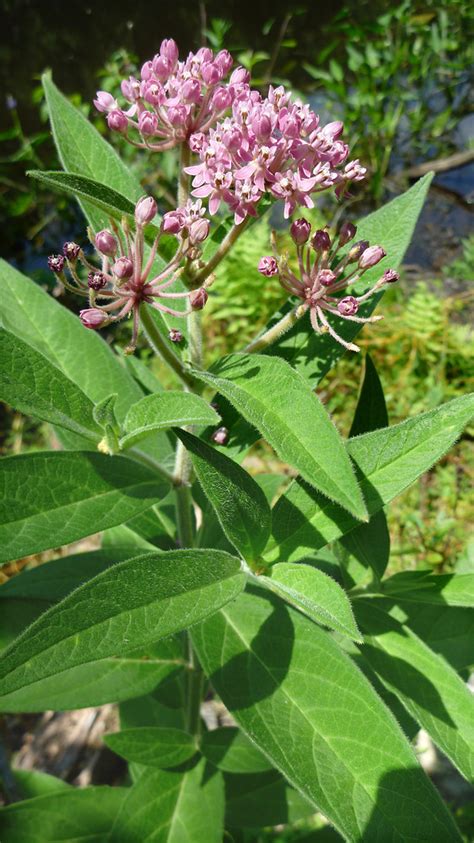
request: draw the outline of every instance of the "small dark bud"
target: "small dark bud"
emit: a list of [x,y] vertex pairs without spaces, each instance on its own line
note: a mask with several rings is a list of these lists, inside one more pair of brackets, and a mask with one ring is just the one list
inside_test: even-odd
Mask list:
[[178,329],[170,329],[169,333],[168,335],[171,342],[176,343],[181,343],[183,339],[183,335],[181,331]]
[[339,245],[343,246],[349,242],[354,238],[357,231],[357,227],[351,222],[345,222],[342,226],[339,233]]
[[67,260],[72,261],[70,262],[76,261],[79,255],[80,251],[80,246],[74,242],[70,241],[64,243],[63,248],[63,254]]
[[389,269],[384,272],[382,279],[385,283],[393,283],[398,281],[400,276],[397,272],[391,269]]
[[194,310],[198,310],[202,309],[205,305],[208,299],[208,294],[204,288],[200,288],[191,292],[189,298],[191,306]]
[[65,259],[62,255],[52,255],[48,257],[48,266],[51,271],[55,273],[61,273],[64,267]]
[[212,435],[211,439],[218,445],[227,445],[229,438],[229,430],[225,427],[219,427]]
[[362,254],[369,246],[369,241],[359,241],[354,244],[351,248],[348,253],[348,262],[353,262],[359,260]]
[[324,230],[317,230],[314,235],[311,241],[311,244],[316,251],[328,251],[331,246],[331,241],[328,233]]
[[95,272],[90,271],[88,275],[88,287],[96,291],[99,291],[105,287],[107,283],[107,281],[103,273],[99,271]]
[[359,269],[367,269],[379,263],[386,254],[385,250],[380,246],[376,245],[365,249],[360,257],[359,262]]
[[311,226],[309,222],[303,218],[299,218],[293,222],[290,228],[290,234],[293,240],[296,245],[302,245],[308,241],[311,231]]

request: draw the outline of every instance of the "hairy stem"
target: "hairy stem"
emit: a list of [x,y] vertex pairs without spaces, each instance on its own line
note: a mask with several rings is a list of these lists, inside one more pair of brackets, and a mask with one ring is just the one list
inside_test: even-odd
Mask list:
[[167,343],[157,327],[150,312],[147,307],[141,307],[141,319],[148,341],[155,353],[163,359],[178,376],[186,387],[191,387],[194,383],[192,376],[188,373],[181,360]]
[[193,287],[200,287],[212,272],[229,252],[241,234],[245,231],[250,220],[248,216],[240,225],[233,225],[208,263],[198,272],[192,278]]
[[185,142],[181,144],[179,168],[179,179],[177,199],[178,207],[183,207],[187,202],[189,195],[189,175],[183,171],[189,165],[191,152],[187,143]]
[[263,334],[252,341],[245,347],[244,351],[250,353],[256,353],[266,348],[278,339],[298,322],[301,317],[303,316],[307,309],[304,305],[298,305],[290,311],[272,327]]

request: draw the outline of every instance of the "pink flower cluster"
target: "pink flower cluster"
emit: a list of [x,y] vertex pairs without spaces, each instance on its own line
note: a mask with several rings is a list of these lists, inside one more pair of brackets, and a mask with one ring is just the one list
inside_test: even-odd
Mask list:
[[368,269],[378,264],[387,255],[380,245],[370,246],[368,241],[360,241],[354,244],[342,258],[337,256],[338,251],[354,238],[357,230],[354,224],[346,223],[340,228],[339,236],[332,241],[326,229],[317,230],[311,238],[311,224],[303,218],[292,222],[290,230],[292,238],[296,246],[298,269],[297,274],[291,269],[286,258],[278,255],[274,236],[273,243],[274,256],[261,257],[258,267],[259,272],[266,277],[278,275],[281,285],[290,295],[298,297],[301,303],[295,309],[302,314],[309,309],[312,326],[317,333],[328,333],[345,348],[355,351],[361,350],[356,344],[344,340],[335,330],[326,317],[327,313],[354,322],[363,323],[379,321],[383,316],[357,317],[360,305],[385,285],[397,281],[399,276],[393,269],[387,269],[374,285],[362,295],[339,295],[346,292],[347,287],[357,282]]
[[356,160],[347,162],[349,148],[341,139],[343,125],[339,120],[320,127],[318,115],[307,105],[299,101],[291,102],[289,93],[282,87],[270,88],[266,97],[250,89],[244,79],[243,73],[241,90],[233,99],[231,116],[226,117],[205,134],[201,131],[190,136],[189,145],[200,156],[200,163],[186,168],[186,172],[193,176],[193,195],[200,198],[209,197],[209,213],[215,214],[223,200],[234,214],[235,223],[240,224],[248,215],[257,216],[257,204],[266,193],[284,201],[284,214],[287,219],[298,206],[314,207],[311,194],[335,187],[338,196],[344,192],[349,182],[362,180],[367,172]]
[[228,51],[222,50],[215,55],[209,48],[201,48],[195,54],[190,53],[185,61],[179,61],[178,47],[173,39],[165,39],[153,59],[145,62],[141,69],[140,79],[131,76],[121,84],[122,94],[129,104],[128,110],[122,110],[114,97],[106,91],[99,91],[94,102],[97,109],[107,114],[107,121],[110,128],[123,134],[134,145],[154,151],[167,150],[187,140],[193,132],[206,132],[213,123],[227,111],[248,80],[248,74],[243,68],[239,68],[226,80],[234,62]]

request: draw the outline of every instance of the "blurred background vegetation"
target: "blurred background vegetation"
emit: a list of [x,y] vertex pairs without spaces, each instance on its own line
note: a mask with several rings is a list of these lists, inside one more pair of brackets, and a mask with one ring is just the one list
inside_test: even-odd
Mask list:
[[[388,4],[382,0],[338,0],[332,3],[247,2],[181,2],[152,6],[143,0],[106,2],[3,0],[0,52],[0,75],[5,98],[0,114],[0,203],[2,254],[51,292],[55,283],[46,267],[46,257],[67,239],[81,239],[83,225],[78,207],[68,198],[51,194],[25,177],[28,168],[57,169],[59,165],[49,131],[40,82],[40,73],[49,67],[63,92],[105,133],[105,122],[90,104],[96,89],[119,90],[120,79],[138,69],[143,61],[156,52],[163,37],[175,37],[182,53],[206,43],[216,50],[225,47],[252,72],[255,85],[264,89],[270,81],[289,85],[326,120],[343,119],[352,154],[368,167],[371,175],[342,208],[329,199],[310,218],[317,223],[359,217],[406,189],[427,162],[435,162],[436,176],[404,265],[400,282],[383,297],[384,321],[362,332],[362,347],[370,351],[385,389],[391,424],[474,388],[473,321],[474,236],[472,224],[474,204],[474,10],[469,0],[407,0]],[[471,428],[445,459],[390,507],[391,571],[429,566],[438,571],[474,571],[472,483],[474,464]],[[259,258],[268,252],[270,225],[281,225],[277,212],[245,234],[220,270],[205,315],[211,356],[237,349],[259,329],[282,301],[282,291],[274,279],[262,279],[255,269]],[[348,433],[361,374],[361,355],[346,356],[323,383],[322,397],[344,433]],[[172,203],[177,163],[173,153],[149,159],[107,134],[165,211]],[[47,428],[4,407],[0,411],[0,453],[9,454],[47,444]],[[269,832],[267,836],[242,838],[243,843],[332,841],[330,831],[304,828],[295,832]],[[458,820],[465,829],[466,840],[474,840],[472,808],[458,806]],[[269,454],[258,447],[252,454],[257,470],[263,470]],[[78,309],[73,297],[64,297],[64,305]]]

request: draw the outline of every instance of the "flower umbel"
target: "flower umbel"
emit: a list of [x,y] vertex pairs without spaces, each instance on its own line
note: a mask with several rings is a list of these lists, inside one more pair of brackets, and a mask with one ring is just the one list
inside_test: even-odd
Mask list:
[[[203,288],[185,291],[173,289],[184,268],[180,266],[183,259],[196,259],[200,252],[198,244],[207,238],[209,226],[200,203],[192,203],[167,214],[146,256],[144,226],[156,216],[157,207],[153,197],[142,197],[135,207],[135,231],[131,230],[127,220],[123,219],[120,227],[112,223],[112,231],[105,229],[91,238],[100,266],[95,265],[76,243],[64,243],[63,255],[53,255],[48,260],[49,267],[67,289],[89,299],[89,307],[80,311],[81,320],[85,328],[97,329],[130,316],[134,319],[131,343],[125,351],[132,353],[136,346],[140,322],[140,311],[143,304],[147,304],[165,314],[185,318],[193,309],[201,309],[207,301],[207,291]],[[166,266],[157,274],[153,276],[153,267],[162,233],[174,233],[178,241],[177,250]],[[183,311],[173,309],[167,302],[183,298],[188,300],[189,308]],[[173,215],[180,223],[171,231],[165,220]],[[181,333],[174,330],[171,342],[180,341]],[[86,277],[82,277],[81,266]]]
[[317,230],[311,238],[309,224],[302,219],[294,222],[291,227],[291,233],[296,249],[299,272],[295,274],[289,265],[287,257],[278,255],[275,236],[271,237],[274,257],[268,256],[261,258],[258,267],[259,272],[266,277],[277,274],[284,289],[301,300],[296,309],[300,315],[309,310],[312,327],[319,333],[328,333],[348,350],[359,351],[359,346],[342,338],[327,319],[328,314],[359,323],[374,322],[384,318],[380,315],[366,317],[358,316],[359,307],[386,284],[396,282],[400,276],[392,269],[387,269],[371,288],[361,295],[340,295],[357,282],[369,268],[375,266],[386,254],[381,245],[370,246],[367,241],[360,241],[351,247],[343,257],[338,257],[339,250],[356,236],[356,226],[349,222],[342,226],[338,237],[332,241],[327,230]]

